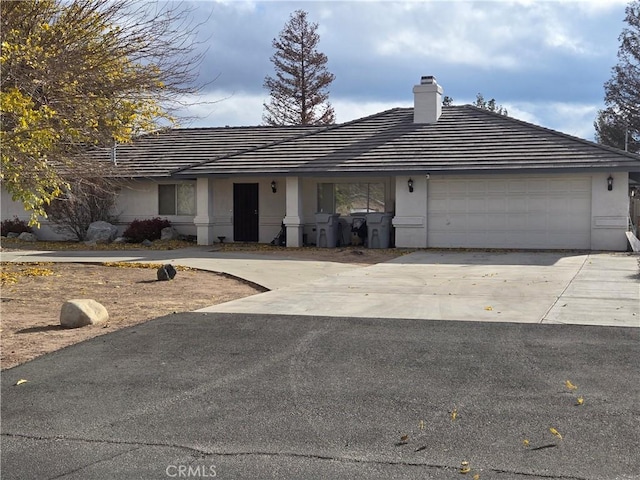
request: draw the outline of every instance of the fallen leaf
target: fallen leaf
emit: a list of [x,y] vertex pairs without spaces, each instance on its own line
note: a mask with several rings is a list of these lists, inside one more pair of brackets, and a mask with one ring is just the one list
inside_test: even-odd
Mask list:
[[465,461],[462,461],[461,463],[460,472],[461,474],[465,474],[470,472],[471,470],[469,466],[469,462]]
[[576,390],[578,387],[571,382],[570,380],[566,380],[565,382],[565,386],[569,389],[572,390]]
[[403,437],[402,435],[400,439],[401,441],[402,442],[407,442],[409,438],[409,436],[407,435],[403,435]]
[[451,419],[452,421],[456,420],[457,416],[457,410],[455,407],[450,413]]
[[528,447],[530,442],[529,441],[528,439],[524,439],[523,442],[524,446],[527,447]]
[[15,386],[21,385],[28,382],[27,381],[26,379],[21,379],[19,380],[15,383]]
[[419,428],[420,430],[424,430],[425,429],[425,425],[424,420],[420,420],[419,424]]
[[584,401],[583,397],[578,397],[576,401],[576,405],[581,406],[579,405],[583,405]]
[[555,428],[551,427],[549,430],[553,435],[557,437],[561,440],[562,440],[562,435]]
[[494,309],[490,306],[488,306],[483,309],[487,311],[491,311]]

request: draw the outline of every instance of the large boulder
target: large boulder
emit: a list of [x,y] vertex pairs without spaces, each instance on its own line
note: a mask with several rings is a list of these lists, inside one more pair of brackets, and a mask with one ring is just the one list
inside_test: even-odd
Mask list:
[[19,240],[30,242],[35,242],[37,241],[37,237],[35,234],[27,232],[22,232],[18,237]]
[[88,325],[101,324],[108,321],[109,315],[106,309],[103,305],[92,299],[72,299],[64,303],[61,309],[60,316],[60,325],[67,328],[76,328]]
[[177,230],[173,227],[169,226],[171,227],[166,227],[161,230],[161,240],[174,240],[178,238],[179,234]]
[[175,276],[177,272],[175,268],[170,264],[165,264],[157,270],[157,280],[162,281],[172,280]]
[[103,243],[111,243],[117,236],[118,231],[117,227],[107,222],[103,221],[98,221],[90,224],[87,231],[86,240],[90,242]]

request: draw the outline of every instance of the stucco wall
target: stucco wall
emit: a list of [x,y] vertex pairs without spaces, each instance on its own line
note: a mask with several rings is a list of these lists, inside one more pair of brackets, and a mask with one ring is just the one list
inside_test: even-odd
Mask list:
[[[427,247],[428,229],[427,202],[429,180],[423,175],[390,177],[327,177],[307,178],[301,179],[302,212],[303,231],[309,243],[315,243],[315,216],[317,208],[317,184],[322,183],[364,183],[385,182],[385,208],[387,212],[394,212],[395,244],[400,247],[416,248]],[[242,177],[234,179],[228,178],[216,179],[199,183],[205,185],[212,200],[210,204],[211,211],[206,217],[212,224],[210,228],[213,233],[210,243],[217,241],[217,236],[225,236],[228,242],[233,240],[233,183],[259,183],[259,242],[268,243],[277,235],[286,212],[286,180],[282,177]],[[628,173],[612,173],[613,187],[610,192],[607,188],[609,173],[591,174],[591,250],[625,251],[627,247],[626,235],[628,210]],[[151,180],[137,180],[122,184],[115,212],[119,214],[119,228],[121,233],[132,220],[158,217],[158,182]],[[17,217],[27,221],[29,216],[18,202],[14,202],[3,187],[1,201],[2,219]],[[197,230],[192,215],[162,216],[169,219],[182,234],[196,235]],[[41,227],[35,232],[41,240],[63,239],[51,227],[46,220],[42,218]],[[413,192],[409,192],[407,182],[410,177],[413,181]],[[271,181],[276,181],[276,193],[271,191]],[[176,181],[168,180],[159,183],[179,183]],[[523,178],[514,174],[513,178]]]
[[160,215],[158,204],[158,184],[196,183],[193,181],[178,181],[132,180],[123,184],[119,192],[116,205],[116,211],[118,218],[117,225],[121,234],[134,219],[143,220],[159,217],[168,219],[177,231],[185,235],[196,235],[196,229],[194,223],[194,215]]
[[[592,197],[591,250],[625,251],[627,247],[626,229],[628,224],[629,206],[628,173],[623,172],[615,173],[601,173],[592,175]],[[608,178],[610,174],[613,180],[612,191],[608,190]]]
[[[158,215],[158,197],[157,188],[158,182],[150,180],[134,180],[124,182],[119,191],[114,212],[118,219],[117,224],[120,235],[126,229],[129,223],[135,219],[148,219],[158,217],[167,218],[178,231],[185,235],[196,235],[196,229],[193,222],[194,215]],[[1,211],[2,219],[17,217],[28,222],[29,215],[19,202],[14,202],[6,190],[2,187],[2,196]],[[34,227],[34,232],[40,240],[68,240],[69,236],[57,232],[47,219],[40,218],[40,228]],[[179,183],[175,181],[168,181],[162,183]]]
[[[30,216],[24,209],[21,203],[13,201],[10,194],[2,186],[1,193],[1,220],[10,219],[16,217],[28,223]],[[65,238],[51,229],[51,226],[47,220],[41,217],[39,219],[40,227],[33,227],[33,233],[41,240],[61,240]]]
[[[395,245],[399,247],[412,248],[422,248],[427,247],[427,208],[428,180],[425,175],[416,175],[414,176],[398,176],[395,180],[396,203],[395,216],[392,221],[395,228]],[[409,190],[408,181],[411,179],[413,183],[413,192]]]

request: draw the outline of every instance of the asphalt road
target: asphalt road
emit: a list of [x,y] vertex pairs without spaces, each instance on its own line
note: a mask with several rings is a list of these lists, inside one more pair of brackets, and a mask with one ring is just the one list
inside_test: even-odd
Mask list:
[[[546,478],[606,480],[640,478],[640,436],[639,329],[611,327],[264,315],[187,313],[169,316],[72,346],[2,373],[2,479],[128,479],[215,478],[225,479],[430,478],[529,479]],[[462,461],[468,462],[469,474],[460,477]],[[566,386],[566,380],[578,387],[573,391]],[[563,439],[551,433],[553,427]]]

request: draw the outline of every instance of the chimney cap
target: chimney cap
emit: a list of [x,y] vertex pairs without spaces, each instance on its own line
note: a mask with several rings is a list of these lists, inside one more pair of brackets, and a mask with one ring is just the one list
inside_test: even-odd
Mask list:
[[421,79],[421,85],[434,84],[436,83],[436,79],[435,76],[422,76]]

